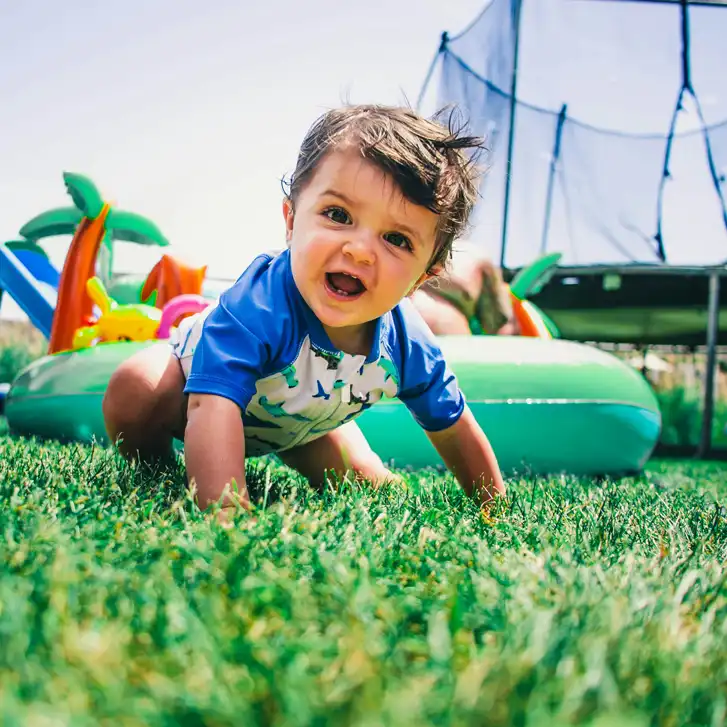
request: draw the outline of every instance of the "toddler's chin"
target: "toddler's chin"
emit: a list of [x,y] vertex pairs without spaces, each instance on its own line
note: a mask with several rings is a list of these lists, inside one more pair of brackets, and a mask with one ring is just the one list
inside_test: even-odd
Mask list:
[[356,316],[339,315],[331,314],[326,311],[316,315],[323,325],[329,328],[346,328],[361,325],[365,322]]

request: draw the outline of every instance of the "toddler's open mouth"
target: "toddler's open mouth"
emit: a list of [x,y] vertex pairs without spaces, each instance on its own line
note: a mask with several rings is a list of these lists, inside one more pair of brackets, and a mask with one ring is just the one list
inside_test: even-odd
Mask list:
[[366,291],[366,287],[360,279],[353,275],[342,272],[332,272],[326,274],[325,278],[326,282],[326,286],[333,295],[351,299],[359,296]]

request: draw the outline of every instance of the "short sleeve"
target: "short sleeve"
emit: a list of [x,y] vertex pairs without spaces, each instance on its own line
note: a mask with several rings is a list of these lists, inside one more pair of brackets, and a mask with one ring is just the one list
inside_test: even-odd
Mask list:
[[465,401],[456,377],[446,361],[435,337],[419,314],[407,301],[399,306],[399,315],[395,317],[399,337],[398,346],[401,353],[401,378],[398,397],[407,407],[421,427],[428,431],[440,431],[454,425],[464,411]]
[[[256,391],[256,382],[268,372],[276,352],[275,332],[281,330],[280,320],[276,324],[273,303],[276,297],[275,282],[269,279],[269,272],[263,265],[264,261],[256,260],[231,288],[221,295],[218,303],[204,319],[192,359],[190,371],[184,393],[212,394],[231,399],[244,411]],[[286,296],[278,295],[282,302]]]

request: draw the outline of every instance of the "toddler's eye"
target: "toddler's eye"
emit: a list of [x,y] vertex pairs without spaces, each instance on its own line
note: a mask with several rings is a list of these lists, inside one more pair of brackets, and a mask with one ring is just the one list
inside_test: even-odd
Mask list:
[[396,247],[404,249],[412,249],[411,243],[407,237],[399,233],[387,233],[384,237],[388,242]]
[[339,207],[332,207],[323,211],[323,215],[327,217],[332,221],[339,224],[346,224],[350,222],[350,218],[347,212],[343,209]]

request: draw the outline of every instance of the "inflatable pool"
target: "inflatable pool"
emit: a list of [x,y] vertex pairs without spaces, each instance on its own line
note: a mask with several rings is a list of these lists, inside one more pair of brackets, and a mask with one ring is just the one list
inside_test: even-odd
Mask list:
[[[656,398],[643,377],[616,357],[586,345],[561,340],[520,337],[441,337],[441,345],[461,385],[472,411],[491,441],[504,472],[567,473],[589,475],[622,474],[641,470],[656,444],[662,423]],[[64,440],[107,443],[100,402],[111,374],[118,364],[143,346],[159,345],[159,341],[110,343],[42,357],[21,372],[6,395],[5,412],[12,433]],[[387,398],[356,419],[375,451],[386,461],[400,467],[420,468],[443,465],[437,454],[402,402]]]

